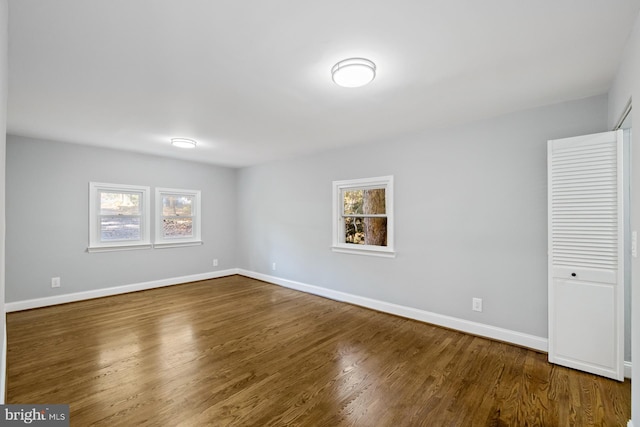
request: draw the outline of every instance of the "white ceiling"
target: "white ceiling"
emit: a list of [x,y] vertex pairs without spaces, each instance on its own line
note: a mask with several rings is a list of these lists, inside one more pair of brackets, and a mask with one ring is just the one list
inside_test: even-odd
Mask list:
[[[640,6],[640,0],[334,0],[312,1],[290,0],[9,0],[9,86],[8,133],[71,142],[139,151],[230,166],[244,166],[348,144],[379,140],[392,141],[402,135],[534,107],[607,92]],[[354,56],[368,57],[378,65],[378,75],[371,85],[356,89],[339,88],[331,81],[330,70],[337,61]],[[169,146],[170,137],[186,137],[199,141],[197,150],[186,151]]]

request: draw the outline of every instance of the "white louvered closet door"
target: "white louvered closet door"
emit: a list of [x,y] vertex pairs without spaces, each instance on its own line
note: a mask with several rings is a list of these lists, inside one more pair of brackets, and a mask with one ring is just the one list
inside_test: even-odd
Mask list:
[[623,185],[623,131],[614,131],[592,135],[548,141],[549,264],[549,362],[623,381],[624,356]]

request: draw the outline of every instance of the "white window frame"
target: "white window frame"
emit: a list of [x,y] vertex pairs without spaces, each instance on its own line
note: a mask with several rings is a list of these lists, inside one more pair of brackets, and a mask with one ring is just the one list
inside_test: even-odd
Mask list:
[[[96,252],[126,250],[141,249],[147,249],[152,247],[150,239],[150,187],[107,183],[89,182],[89,245],[87,249],[88,252]],[[106,241],[101,241],[100,200],[100,192],[129,193],[140,193],[141,197],[140,228],[140,239],[136,240]]]
[[[203,244],[201,237],[201,190],[194,190],[167,188],[155,188],[155,205],[156,209],[155,216],[155,232],[154,247],[161,248],[168,248],[199,245]],[[163,204],[162,200],[164,195],[188,196],[193,197],[195,207],[192,205],[192,236],[185,238],[163,238]]]
[[[392,175],[378,177],[337,181],[333,181],[333,229],[332,250],[336,252],[365,255],[395,258],[396,254],[394,244],[394,227],[393,184],[394,180]],[[387,226],[387,246],[365,245],[350,244],[345,242],[345,238],[344,203],[342,197],[342,193],[346,190],[366,189],[369,188],[385,188],[385,195]]]

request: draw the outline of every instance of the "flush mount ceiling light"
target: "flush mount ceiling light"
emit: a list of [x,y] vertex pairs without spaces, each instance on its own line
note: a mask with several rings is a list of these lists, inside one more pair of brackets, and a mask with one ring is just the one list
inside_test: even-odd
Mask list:
[[172,138],[171,140],[171,144],[177,147],[182,148],[195,148],[196,146],[196,141],[190,139],[184,138]]
[[376,72],[376,65],[370,60],[362,58],[350,58],[341,61],[334,65],[331,71],[333,81],[340,86],[350,88],[363,86],[369,83],[375,78]]

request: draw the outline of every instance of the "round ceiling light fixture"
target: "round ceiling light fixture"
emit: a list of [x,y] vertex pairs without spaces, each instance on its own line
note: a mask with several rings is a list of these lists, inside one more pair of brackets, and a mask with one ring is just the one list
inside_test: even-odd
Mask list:
[[351,88],[363,86],[371,82],[375,78],[376,72],[376,65],[370,60],[363,58],[350,58],[341,61],[334,65],[331,71],[333,81],[340,86]]
[[174,146],[181,148],[195,148],[197,144],[196,141],[190,139],[184,138],[172,138],[170,143]]

